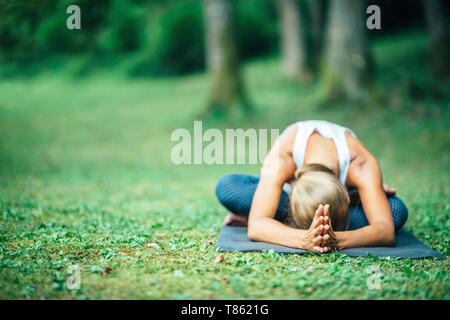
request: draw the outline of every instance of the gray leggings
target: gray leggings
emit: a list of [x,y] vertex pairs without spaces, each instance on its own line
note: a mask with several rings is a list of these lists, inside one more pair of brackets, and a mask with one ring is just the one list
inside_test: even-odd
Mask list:
[[[217,184],[216,189],[216,195],[221,204],[226,207],[229,211],[239,215],[248,216],[250,209],[254,193],[259,182],[259,177],[242,174],[230,174],[221,178]],[[408,215],[408,211],[404,203],[398,197],[394,196],[388,198],[389,203],[392,211],[395,230],[399,230],[406,222]],[[366,226],[369,224],[361,204],[349,207],[349,226],[348,230],[355,230]],[[283,191],[281,195],[279,206],[276,212],[275,219],[282,222],[287,216],[289,208],[289,201],[287,192]]]

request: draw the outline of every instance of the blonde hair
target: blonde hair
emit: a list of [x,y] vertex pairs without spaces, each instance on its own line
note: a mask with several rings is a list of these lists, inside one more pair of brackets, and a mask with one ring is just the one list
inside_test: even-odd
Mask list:
[[338,231],[346,230],[349,224],[348,207],[348,194],[346,189],[340,182],[334,173],[328,168],[319,164],[308,164],[298,169],[295,173],[296,182],[294,184],[289,195],[290,205],[290,212],[288,216],[288,224],[299,229],[309,229],[314,217],[316,211],[320,204],[330,204],[329,213],[333,230]]

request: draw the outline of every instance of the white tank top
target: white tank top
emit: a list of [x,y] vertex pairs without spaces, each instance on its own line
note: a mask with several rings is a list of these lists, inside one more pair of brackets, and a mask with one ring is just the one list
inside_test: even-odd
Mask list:
[[[304,161],[305,153],[309,137],[311,136],[314,131],[318,132],[321,136],[332,139],[335,144],[338,156],[339,164],[339,179],[342,184],[345,185],[346,178],[350,161],[350,153],[346,139],[345,132],[348,131],[356,138],[356,136],[352,130],[330,122],[319,120],[311,120],[309,121],[300,121],[295,123],[298,127],[293,147],[293,158],[297,168],[302,168]],[[291,188],[290,184],[286,183],[282,189],[289,193]]]

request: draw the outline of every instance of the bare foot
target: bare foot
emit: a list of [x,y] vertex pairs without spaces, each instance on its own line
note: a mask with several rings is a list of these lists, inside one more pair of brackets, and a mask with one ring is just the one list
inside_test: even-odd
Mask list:
[[224,220],[223,225],[242,226],[247,226],[248,218],[244,216],[242,216],[232,213],[231,213],[227,215]]

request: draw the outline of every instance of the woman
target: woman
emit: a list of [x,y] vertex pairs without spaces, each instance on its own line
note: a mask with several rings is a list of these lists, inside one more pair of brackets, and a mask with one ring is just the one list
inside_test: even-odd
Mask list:
[[323,253],[336,249],[370,246],[395,246],[394,232],[405,224],[408,214],[407,209],[401,200],[395,196],[395,190],[383,184],[380,167],[376,159],[350,129],[325,121],[312,121],[301,121],[291,125],[281,134],[264,160],[260,178],[248,175],[234,174],[223,177],[217,184],[216,193],[219,200],[230,212],[223,224],[240,225],[248,225],[248,237],[253,240],[266,242]]

